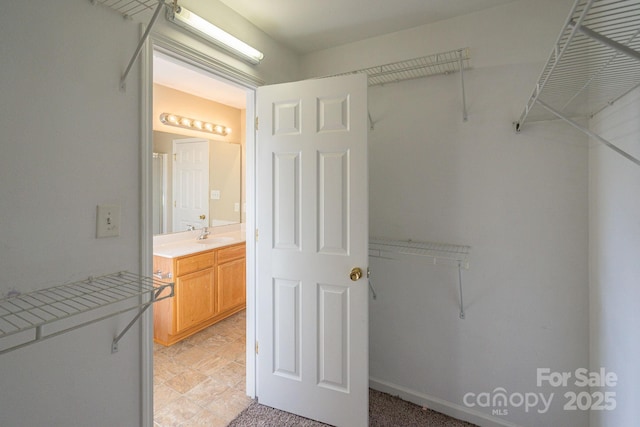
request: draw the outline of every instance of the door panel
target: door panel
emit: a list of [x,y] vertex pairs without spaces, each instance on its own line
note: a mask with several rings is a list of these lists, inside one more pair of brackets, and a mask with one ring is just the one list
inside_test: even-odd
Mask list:
[[344,255],[348,254],[349,235],[348,231],[349,211],[349,189],[348,185],[349,171],[349,151],[340,152],[318,152],[318,211],[319,215],[318,222],[318,251],[322,253]]
[[300,250],[301,223],[300,210],[301,199],[300,152],[273,153],[273,191],[274,247],[280,249],[287,249]]
[[318,289],[319,293],[318,297],[319,329],[318,340],[319,386],[343,392],[349,393],[349,372],[348,357],[349,335],[348,320],[350,316],[349,309],[349,289],[344,287],[319,284]]
[[368,256],[368,225],[366,77],[357,75],[262,87],[258,89],[258,167],[257,181],[258,211],[257,274],[258,398],[261,403],[334,425],[356,427],[368,425],[368,298],[366,277],[352,282],[349,276],[352,267],[359,267],[366,271]]
[[273,319],[274,329],[274,351],[273,370],[274,374],[299,381],[301,376],[300,370],[301,362],[301,326],[300,321],[301,303],[300,299],[301,293],[299,281],[280,279],[274,279],[274,287],[273,291],[274,301]]

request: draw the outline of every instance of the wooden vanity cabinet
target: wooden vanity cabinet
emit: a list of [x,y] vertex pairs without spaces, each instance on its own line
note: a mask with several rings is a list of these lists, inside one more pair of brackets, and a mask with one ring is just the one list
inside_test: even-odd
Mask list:
[[174,281],[175,297],[161,301],[154,305],[154,341],[164,345],[171,345],[245,308],[246,304],[245,255],[246,247],[244,242],[239,244],[196,253],[172,259],[154,256],[154,272],[161,271],[163,276],[169,275],[173,278],[163,278],[162,281]]

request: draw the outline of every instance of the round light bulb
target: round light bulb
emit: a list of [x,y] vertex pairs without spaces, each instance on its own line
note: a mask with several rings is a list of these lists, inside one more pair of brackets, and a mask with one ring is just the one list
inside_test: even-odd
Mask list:
[[205,130],[209,131],[210,132],[214,131],[213,130],[213,125],[210,123],[205,123],[204,126]]
[[215,131],[218,133],[222,133],[223,130],[222,126],[218,125],[215,126]]
[[178,120],[176,116],[174,115],[168,115],[167,117],[167,121],[174,124],[178,122]]
[[203,127],[203,123],[201,121],[197,120],[196,119],[193,123],[193,127],[198,128],[196,129],[202,130]]
[[184,126],[190,127],[191,125],[191,120],[188,118],[182,118],[181,120],[181,124]]
[[230,134],[232,133],[232,129],[228,127],[225,128],[225,132],[226,134]]

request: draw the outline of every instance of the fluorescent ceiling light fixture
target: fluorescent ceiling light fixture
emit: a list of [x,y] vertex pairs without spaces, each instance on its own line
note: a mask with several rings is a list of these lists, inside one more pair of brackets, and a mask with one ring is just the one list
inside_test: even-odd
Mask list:
[[227,136],[232,132],[231,128],[201,120],[186,117],[170,113],[162,113],[160,116],[160,120],[163,124],[191,130],[215,134],[223,136]]
[[221,29],[201,17],[181,6],[170,8],[166,18],[172,22],[221,47],[239,56],[245,60],[255,65],[259,63],[264,57],[263,53]]

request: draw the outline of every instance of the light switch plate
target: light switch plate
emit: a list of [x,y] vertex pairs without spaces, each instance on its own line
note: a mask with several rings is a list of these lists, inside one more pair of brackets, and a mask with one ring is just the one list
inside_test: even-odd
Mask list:
[[97,210],[97,217],[96,236],[97,238],[110,237],[116,237],[120,235],[120,229],[121,209],[119,205],[98,205]]
[[211,199],[214,200],[218,200],[221,198],[221,194],[220,190],[211,190]]

